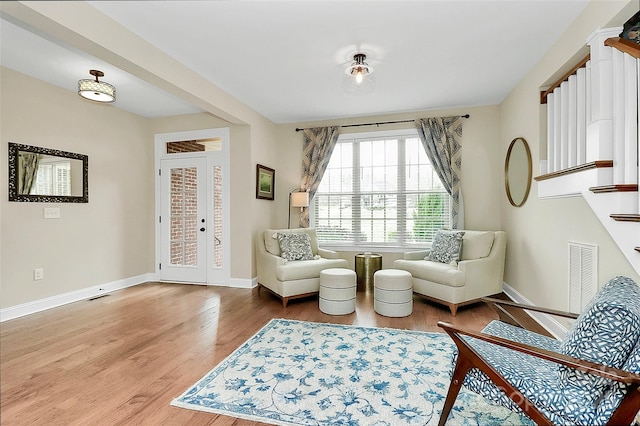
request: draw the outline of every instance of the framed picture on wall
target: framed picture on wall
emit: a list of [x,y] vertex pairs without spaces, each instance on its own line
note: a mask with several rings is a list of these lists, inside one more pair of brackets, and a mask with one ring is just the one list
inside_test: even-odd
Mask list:
[[275,170],[265,166],[257,164],[256,175],[256,198],[261,199],[274,200],[275,178]]

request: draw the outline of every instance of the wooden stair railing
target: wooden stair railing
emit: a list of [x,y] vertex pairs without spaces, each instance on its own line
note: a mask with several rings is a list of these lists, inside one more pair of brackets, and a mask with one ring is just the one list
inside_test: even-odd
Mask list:
[[[593,169],[610,167],[613,167],[613,160],[601,160],[575,166],[534,177],[534,180],[541,181]],[[605,39],[604,45],[616,49],[637,59],[640,59],[640,45],[629,40],[618,37]],[[565,81],[566,81],[581,68],[585,67],[591,56],[587,55],[558,80],[547,89],[540,92],[540,104],[546,104],[548,96]],[[638,184],[614,184],[610,185],[591,187],[588,190],[596,194],[600,193],[625,192],[638,192],[639,189]],[[613,220],[623,222],[640,222],[640,214],[609,214]],[[640,247],[634,247],[635,252],[640,252]]]
[[606,39],[604,44],[607,46],[612,47],[630,55],[637,59],[640,59],[640,45],[629,40],[617,37]]
[[590,54],[589,54],[581,60],[565,74],[557,81],[551,85],[547,90],[541,91],[540,96],[540,104],[547,104],[547,96],[551,93],[572,75],[579,69],[586,66],[586,64],[590,59]]
[[534,177],[534,180],[539,181],[555,178],[561,176],[584,171],[587,170],[599,168],[609,168],[613,167],[613,160],[600,160],[596,161],[579,165],[553,172]]
[[[629,40],[617,37],[606,39],[604,45],[617,49],[632,56],[637,59],[640,58],[640,45],[637,44]],[[548,88],[540,93],[540,104],[547,104],[547,96],[551,93],[579,69],[585,66],[590,59],[590,54],[589,54],[581,60],[557,81]]]
[[[640,59],[640,45],[629,40],[617,37],[615,38],[610,38],[605,41],[605,45],[615,48],[623,52],[628,54],[637,59]],[[610,217],[616,221],[633,222],[640,222],[640,214],[611,214]],[[640,247],[634,247],[635,251],[640,253]],[[635,185],[635,191],[638,191],[638,185]]]
[[640,214],[612,214],[609,216],[613,219],[617,221],[630,222],[640,222]]
[[613,185],[606,185],[602,186],[590,187],[589,190],[594,193],[622,192],[638,192],[638,184],[615,184]]

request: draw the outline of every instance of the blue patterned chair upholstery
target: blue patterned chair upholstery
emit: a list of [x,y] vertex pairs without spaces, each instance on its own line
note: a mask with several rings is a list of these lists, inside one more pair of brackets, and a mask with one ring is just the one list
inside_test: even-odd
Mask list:
[[[534,307],[534,310],[567,317],[577,318],[564,339],[560,341],[499,321],[493,321],[479,333],[454,327],[446,323],[438,323],[453,339],[458,349],[452,374],[452,380],[439,424],[444,424],[462,385],[493,402],[524,413],[538,424],[578,425],[631,424],[640,408],[640,289],[634,281],[625,277],[616,277],[608,282],[596,295],[579,316],[574,314]],[[524,305],[505,303],[518,308]]]

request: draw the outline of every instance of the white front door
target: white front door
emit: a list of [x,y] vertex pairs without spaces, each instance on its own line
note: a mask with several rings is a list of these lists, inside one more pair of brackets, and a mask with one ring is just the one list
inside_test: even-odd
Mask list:
[[161,258],[159,273],[161,281],[175,281],[207,284],[207,229],[209,225],[207,221],[207,158],[195,158],[163,159],[161,163],[160,175],[161,181],[161,214],[160,218]]

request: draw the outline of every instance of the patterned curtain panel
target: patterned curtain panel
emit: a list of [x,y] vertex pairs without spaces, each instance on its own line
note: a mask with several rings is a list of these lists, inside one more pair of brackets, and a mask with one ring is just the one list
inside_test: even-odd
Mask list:
[[[309,198],[312,199],[316,192],[326,169],[339,135],[339,126],[304,129],[303,163],[302,168],[301,191],[309,191]],[[309,213],[308,208],[304,208],[300,215],[300,226],[304,228],[309,227]]]
[[18,194],[22,194],[26,195],[30,194],[36,179],[40,157],[39,154],[26,152],[19,152],[18,159],[18,189],[17,187]]
[[459,215],[461,203],[460,183],[461,171],[461,149],[462,123],[463,117],[459,116],[420,119],[416,121],[419,136],[429,158],[443,185],[452,198],[451,224],[453,228],[457,228],[459,223]]

